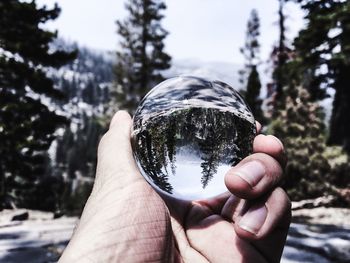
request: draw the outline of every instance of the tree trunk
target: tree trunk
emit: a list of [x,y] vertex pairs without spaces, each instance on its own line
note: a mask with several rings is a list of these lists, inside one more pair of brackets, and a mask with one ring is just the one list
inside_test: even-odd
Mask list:
[[350,90],[349,86],[350,80],[350,66],[344,66],[340,68],[339,73],[334,86],[336,90],[336,92],[333,103],[333,107],[331,120],[330,125],[330,133],[328,143],[334,145],[342,145],[345,151],[350,154]]

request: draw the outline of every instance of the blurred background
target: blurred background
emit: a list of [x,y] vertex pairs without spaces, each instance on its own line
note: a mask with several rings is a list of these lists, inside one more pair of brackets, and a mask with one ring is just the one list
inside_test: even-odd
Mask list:
[[350,162],[350,1],[340,0],[264,0],[239,1],[221,0],[76,0],[38,1],[1,0],[0,7],[0,262],[51,262],[57,260],[69,237],[91,189],[95,175],[97,145],[115,111],[126,108],[132,115],[142,98],[151,88],[164,79],[182,74],[187,74],[221,80],[239,90],[268,134],[274,134],[284,142],[289,161],[284,186],[293,202],[294,220],[282,262],[350,262]]

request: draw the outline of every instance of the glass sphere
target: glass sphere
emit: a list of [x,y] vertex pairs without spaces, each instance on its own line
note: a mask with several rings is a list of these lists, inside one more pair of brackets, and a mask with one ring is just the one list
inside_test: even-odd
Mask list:
[[151,90],[141,102],[134,115],[133,122],[132,147],[136,162],[144,178],[158,191],[177,199],[188,200],[198,200],[211,198],[227,191],[224,181],[224,177],[230,167],[235,165],[246,156],[252,153],[253,141],[256,133],[255,120],[249,108],[237,91],[225,83],[218,81],[212,81],[197,77],[183,76],[166,80]]

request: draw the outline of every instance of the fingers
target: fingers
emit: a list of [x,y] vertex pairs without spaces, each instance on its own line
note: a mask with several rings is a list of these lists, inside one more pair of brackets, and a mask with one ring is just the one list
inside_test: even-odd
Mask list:
[[248,241],[262,253],[263,253],[268,262],[280,262],[280,259],[286,239],[291,218],[291,203],[286,193],[281,188],[277,187],[270,193],[256,200],[252,201],[239,198],[233,195],[228,199],[222,210],[222,214],[221,215],[229,221],[234,222],[235,233],[241,238]]
[[257,135],[254,141],[253,148],[254,154],[247,157],[234,167],[229,170],[225,177],[225,182],[229,191],[240,198],[251,199],[255,199],[276,187],[282,179],[283,171],[286,161],[283,144],[274,136]]
[[249,207],[236,219],[235,230],[237,234],[241,237],[245,239],[256,240],[264,238],[278,228],[288,228],[290,222],[291,214],[291,203],[286,193],[280,188],[276,188],[268,197],[256,202]]
[[256,153],[265,153],[278,160],[283,168],[286,164],[287,160],[283,145],[281,141],[276,137],[272,135],[264,135],[260,134],[255,137],[253,145],[253,151]]
[[283,171],[282,167],[285,163],[284,151],[282,143],[277,138],[272,136],[259,135],[255,138],[254,145],[254,153],[243,160],[236,166],[229,170],[225,177],[225,182],[228,189],[232,194],[230,198],[226,202],[221,212],[224,217],[232,221],[237,222],[237,218],[241,215],[249,204],[246,200],[255,200],[265,196],[276,188],[283,178]]
[[[268,262],[280,262],[288,232],[291,219],[291,204],[285,192],[280,188],[276,188],[267,199],[262,208],[257,205],[249,210],[243,215],[235,226],[235,233],[242,238],[250,241],[257,249],[263,253]],[[250,212],[252,209],[256,209],[256,212]],[[265,221],[264,218],[264,213],[266,213]]]
[[249,156],[243,160],[236,166],[231,168],[228,172],[225,177],[225,182],[228,189],[231,193],[238,197],[246,199],[255,199],[265,194],[274,188],[281,181],[282,177],[282,169],[278,161],[270,156],[264,153],[256,153]]
[[[291,216],[291,203],[286,193],[278,186],[283,178],[283,170],[287,160],[285,154],[283,145],[280,140],[273,136],[257,135],[254,141],[253,149],[254,153],[243,160],[237,165],[229,170],[225,177],[225,182],[228,189],[232,194],[225,204],[221,211],[221,215],[234,223],[235,231],[237,235],[246,240],[250,240],[259,251],[270,251],[269,255],[265,255],[269,262],[279,262],[287,234]],[[271,246],[275,249],[271,253]],[[261,127],[257,125],[257,130]]]

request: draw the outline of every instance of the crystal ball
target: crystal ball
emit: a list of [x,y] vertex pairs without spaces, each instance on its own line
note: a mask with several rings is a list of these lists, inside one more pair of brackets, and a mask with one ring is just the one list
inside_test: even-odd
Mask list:
[[217,196],[227,191],[224,181],[224,176],[230,168],[252,152],[253,140],[256,134],[255,121],[251,111],[239,93],[229,85],[219,81],[212,81],[202,78],[187,76],[182,76],[169,79],[156,86],[146,95],[137,108],[133,120],[132,144],[134,157],[143,177],[158,191],[177,199],[188,200],[201,200]]

